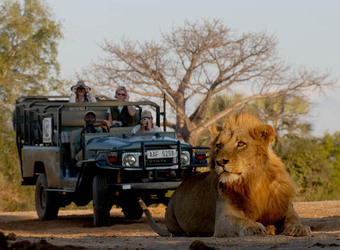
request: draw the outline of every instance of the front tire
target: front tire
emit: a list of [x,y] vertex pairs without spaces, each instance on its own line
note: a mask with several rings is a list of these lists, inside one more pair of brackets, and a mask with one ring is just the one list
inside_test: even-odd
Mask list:
[[58,192],[47,191],[47,182],[45,173],[41,173],[43,174],[40,174],[36,182],[35,195],[35,201],[36,209],[39,219],[39,220],[43,221],[48,220],[52,220],[56,219],[58,214],[59,208],[58,200],[59,196]]
[[110,210],[111,208],[110,203],[110,199],[108,195],[108,189],[107,180],[105,176],[103,175],[96,175],[93,180],[93,201],[94,223],[94,227],[109,226]]

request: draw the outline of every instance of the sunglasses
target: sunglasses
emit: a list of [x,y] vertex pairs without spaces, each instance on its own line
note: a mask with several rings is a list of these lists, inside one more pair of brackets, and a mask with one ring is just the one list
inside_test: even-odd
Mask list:
[[127,95],[123,93],[119,93],[116,95],[121,96],[125,96]]

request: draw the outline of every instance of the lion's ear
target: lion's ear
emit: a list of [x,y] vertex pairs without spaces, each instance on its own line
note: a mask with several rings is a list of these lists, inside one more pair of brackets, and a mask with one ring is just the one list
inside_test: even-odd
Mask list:
[[271,143],[275,136],[275,132],[272,126],[271,126],[267,124],[262,124],[257,126],[252,130],[250,132],[251,136],[256,140],[258,140],[266,144],[266,146],[269,146],[270,142]]

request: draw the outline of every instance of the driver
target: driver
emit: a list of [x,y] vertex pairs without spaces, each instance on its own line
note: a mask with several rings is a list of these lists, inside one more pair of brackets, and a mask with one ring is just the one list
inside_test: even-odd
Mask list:
[[96,113],[91,110],[86,112],[84,117],[85,125],[85,126],[78,131],[75,137],[75,139],[76,153],[75,158],[77,161],[82,160],[82,144],[83,146],[82,139],[82,134],[85,133],[100,133],[107,132],[107,128],[108,128],[110,124],[105,119],[101,124],[99,129],[99,127],[95,127],[96,117]]

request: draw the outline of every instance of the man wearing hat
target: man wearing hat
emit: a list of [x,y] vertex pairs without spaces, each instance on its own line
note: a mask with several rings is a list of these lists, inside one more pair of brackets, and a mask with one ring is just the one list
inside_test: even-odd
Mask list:
[[[71,89],[72,92],[69,98],[69,102],[72,103],[77,103],[92,102],[96,102],[96,98],[94,96],[91,92],[91,88],[85,85],[84,81],[80,81],[82,80],[78,81],[76,85],[72,86]],[[69,109],[72,110],[83,110],[86,108],[82,107],[76,107],[78,108],[73,107]]]
[[86,112],[84,116],[85,126],[78,131],[75,137],[76,153],[75,158],[77,161],[82,159],[82,134],[87,133],[102,133],[103,131],[107,131],[107,127],[109,127],[109,122],[105,121],[101,124],[101,128],[95,127],[94,125],[96,121],[96,113],[91,110]]
[[150,111],[145,110],[145,111],[142,112],[141,117],[140,124],[135,126],[132,130],[132,133],[141,132],[161,132],[161,129],[153,124],[153,119],[152,115]]

